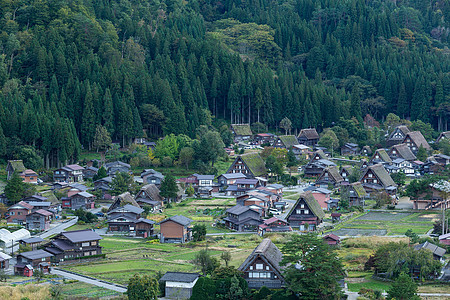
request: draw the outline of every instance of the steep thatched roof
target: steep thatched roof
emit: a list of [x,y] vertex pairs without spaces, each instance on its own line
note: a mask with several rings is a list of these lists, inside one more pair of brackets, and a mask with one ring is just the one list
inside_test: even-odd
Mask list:
[[385,149],[377,149],[374,154],[372,158],[373,161],[374,159],[377,155],[378,154],[380,158],[383,162],[390,163],[392,163],[392,161]]
[[270,239],[266,238],[259,244],[241,265],[237,270],[243,271],[247,270],[252,263],[255,259],[259,258],[272,266],[278,274],[278,276],[282,276],[280,264],[283,256],[281,252],[276,245],[272,243]]
[[343,177],[341,176],[338,168],[336,167],[338,166],[332,166],[327,168],[326,168],[324,172],[327,171],[328,171],[329,176],[337,183],[344,181]]
[[22,160],[8,160],[8,164],[11,169],[12,167],[13,172],[17,172],[20,173],[26,170],[25,166],[24,165]]
[[236,135],[241,136],[245,136],[252,135],[252,132],[249,124],[231,124],[231,127],[235,134]]
[[416,131],[412,132],[408,132],[406,138],[405,136],[405,140],[409,137],[419,148],[421,144],[426,150],[431,150],[431,148],[426,140],[420,131]]
[[145,192],[151,199],[156,201],[163,202],[163,197],[160,196],[160,191],[158,187],[154,184],[146,184],[148,185],[144,185],[141,189],[141,191]]
[[108,212],[109,212],[119,207],[122,207],[128,204],[132,205],[136,207],[141,208],[134,198],[129,192],[126,192],[118,196],[117,197],[117,198],[111,206],[109,207]]
[[310,128],[306,129],[302,129],[299,134],[298,136],[299,138],[304,137],[309,140],[314,139],[319,139],[319,135],[316,130],[315,128]]
[[298,144],[298,142],[297,138],[293,135],[286,135],[282,136],[279,136],[279,137],[281,141],[287,149],[289,149],[293,147],[293,146]]
[[325,216],[325,214],[317,200],[314,197],[311,191],[307,191],[307,192],[294,195],[295,196],[291,196],[294,197],[297,195],[299,197],[296,202],[291,208],[289,212],[286,217],[286,219],[291,215],[298,205],[299,201],[304,200],[308,206],[311,211],[312,211],[314,215],[318,217],[318,219],[323,219]]
[[[397,187],[397,185],[393,180],[382,164],[376,164],[372,166],[370,166],[368,167],[366,173],[368,170],[372,170],[382,183],[385,187],[387,187],[392,186]],[[366,174],[363,174],[363,178],[364,176]]]
[[[391,148],[390,153],[391,156],[396,156],[404,159],[408,161],[412,161],[416,160],[416,156],[414,154],[407,145],[408,144],[401,144],[395,145]],[[395,155],[393,155],[393,150],[396,150],[397,154]]]
[[362,182],[355,182],[351,184],[350,185],[356,193],[358,196],[358,197],[362,198],[366,196],[367,196],[367,194],[364,188],[361,183]]
[[255,177],[258,176],[262,176],[267,174],[267,172],[264,161],[258,153],[250,153],[239,156],[241,157],[241,158],[250,170]]

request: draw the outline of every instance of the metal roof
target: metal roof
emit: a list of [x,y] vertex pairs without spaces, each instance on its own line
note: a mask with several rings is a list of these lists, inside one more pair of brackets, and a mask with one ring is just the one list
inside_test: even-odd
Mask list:
[[37,259],[50,257],[54,255],[44,250],[33,250],[35,251],[30,251],[21,253],[17,256],[22,256],[28,259],[33,260]]
[[102,237],[92,230],[88,229],[84,230],[80,230],[74,231],[64,232],[60,233],[69,240],[74,243],[87,241],[98,240],[102,239]]
[[160,281],[179,282],[191,283],[192,282],[199,278],[199,274],[197,273],[193,273],[175,272],[166,272],[160,280]]
[[184,216],[180,215],[176,215],[164,220],[161,222],[159,223],[161,224],[170,220],[184,226],[188,226],[189,224],[193,222],[192,220]]

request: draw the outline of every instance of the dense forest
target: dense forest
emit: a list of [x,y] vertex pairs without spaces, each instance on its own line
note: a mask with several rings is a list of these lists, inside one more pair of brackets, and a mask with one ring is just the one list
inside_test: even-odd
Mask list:
[[152,1],[130,0],[5,0],[0,3],[0,41],[1,45],[0,70],[0,158],[43,157],[49,166],[76,160],[82,147],[91,149],[97,125],[103,125],[114,138],[125,144],[145,131],[148,136],[156,137],[172,133],[193,136],[200,125],[235,123],[263,123],[275,129],[284,117],[290,118],[294,129],[314,126],[320,129],[332,126],[338,120],[355,118],[360,124],[367,113],[382,121],[390,111],[410,120],[421,120],[440,130],[447,129],[450,112],[450,0],[291,0],[279,1],[257,0],[170,0]]

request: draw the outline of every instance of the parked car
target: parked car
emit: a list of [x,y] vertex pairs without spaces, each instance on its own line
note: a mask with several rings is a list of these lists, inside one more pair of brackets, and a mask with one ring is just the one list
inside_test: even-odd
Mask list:
[[279,210],[275,209],[269,209],[269,213],[271,213],[273,215],[280,215],[281,213]]

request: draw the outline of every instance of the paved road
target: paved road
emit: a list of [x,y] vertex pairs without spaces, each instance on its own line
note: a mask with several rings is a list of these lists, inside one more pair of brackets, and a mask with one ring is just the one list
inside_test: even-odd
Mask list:
[[62,232],[66,229],[76,224],[78,220],[78,217],[75,217],[63,223],[58,224],[58,225],[52,228],[51,228],[43,233],[35,236],[37,236],[45,239],[46,238],[56,234],[58,234]]
[[71,273],[65,271],[60,269],[52,268],[51,273],[51,274],[55,274],[63,277],[79,281],[97,286],[111,290],[122,293],[125,293],[128,289],[109,283],[90,277],[77,275],[71,272]]
[[257,232],[228,232],[226,233],[207,233],[206,236],[215,236],[230,235],[234,235],[251,234],[257,234]]

